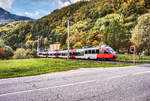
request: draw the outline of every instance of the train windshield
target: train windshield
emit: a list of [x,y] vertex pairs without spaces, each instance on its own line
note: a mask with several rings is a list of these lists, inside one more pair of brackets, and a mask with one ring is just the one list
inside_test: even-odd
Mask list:
[[108,47],[105,49],[108,49],[111,53],[115,54],[116,53],[112,48]]

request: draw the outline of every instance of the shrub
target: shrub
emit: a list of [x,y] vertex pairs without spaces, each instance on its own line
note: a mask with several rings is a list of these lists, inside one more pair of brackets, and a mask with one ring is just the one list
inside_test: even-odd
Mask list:
[[35,59],[37,56],[37,50],[35,49],[31,51],[30,55],[32,55]]
[[12,48],[8,47],[10,46],[5,46],[4,48],[0,48],[0,59],[8,59],[12,58],[13,54],[13,52]]
[[12,57],[13,56],[13,52],[12,48],[4,44],[4,42],[0,37],[0,59],[8,59]]
[[5,46],[4,49],[5,52],[4,57],[5,59],[9,59],[13,57],[14,54],[12,48],[8,46]]
[[30,55],[30,50],[28,48],[26,51],[26,56]]
[[26,58],[26,53],[25,49],[21,48],[17,48],[17,49],[14,54],[13,58],[16,59],[22,59]]
[[25,54],[25,58],[31,58],[33,56],[30,55],[31,53],[30,49],[27,49]]
[[0,48],[0,59],[4,59],[5,52],[3,48]]
[[3,48],[5,46],[4,42],[0,37],[0,48]]

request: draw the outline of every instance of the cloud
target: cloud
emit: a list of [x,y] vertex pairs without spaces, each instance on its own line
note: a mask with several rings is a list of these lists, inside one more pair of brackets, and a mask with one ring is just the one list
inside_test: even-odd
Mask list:
[[14,0],[0,0],[0,7],[5,8],[3,9],[11,8],[11,6]]
[[70,5],[70,3],[68,2],[64,2],[62,6],[64,7]]
[[40,12],[38,11],[36,11],[32,13],[30,12],[25,12],[24,14],[29,17],[33,17],[32,18],[36,17],[40,15]]
[[[77,2],[81,1],[83,0],[64,0],[66,1],[62,0],[64,1],[60,0],[56,0],[57,4],[59,4],[60,8],[64,7]],[[89,1],[91,0],[87,0],[85,1]]]
[[76,3],[77,2],[82,0],[69,0],[73,3]]
[[69,1],[64,2],[61,0],[57,0],[56,4],[57,2],[59,6],[59,8],[61,8],[67,6],[71,4]]

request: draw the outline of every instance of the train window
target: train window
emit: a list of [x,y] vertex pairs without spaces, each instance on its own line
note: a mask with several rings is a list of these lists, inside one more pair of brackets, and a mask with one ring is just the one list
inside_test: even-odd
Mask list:
[[99,54],[99,49],[98,50],[97,48],[96,53]]
[[99,52],[100,54],[104,53],[104,50],[102,48]]
[[104,54],[109,54],[109,52],[105,50],[104,49]]
[[85,54],[88,54],[88,51],[86,49]]
[[72,56],[73,56],[73,53],[70,52],[69,55]]
[[42,54],[45,55],[49,55],[47,54]]
[[77,52],[75,52],[74,51],[73,56],[76,56],[77,54]]
[[69,53],[65,53],[65,56],[69,55],[67,54]]
[[62,56],[65,56],[64,52],[63,54],[62,52]]
[[76,56],[79,56],[79,52],[78,53],[77,51]]
[[42,55],[42,53],[39,53],[39,55]]
[[56,55],[59,55],[59,53],[56,53]]
[[95,54],[96,53],[95,50],[92,50],[92,54]]
[[93,52],[90,50],[88,50],[88,53],[91,54]]

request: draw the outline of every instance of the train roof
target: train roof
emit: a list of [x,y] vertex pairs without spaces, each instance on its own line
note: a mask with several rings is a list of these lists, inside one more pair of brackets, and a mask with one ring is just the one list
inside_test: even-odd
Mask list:
[[[107,48],[105,49],[111,48],[112,50],[112,48],[106,45],[101,45],[103,46],[92,46],[94,47],[89,46],[83,47],[79,49],[70,49],[69,52],[78,52],[88,50],[90,50],[102,48]],[[68,52],[68,50],[57,50],[55,51],[46,51],[49,53],[53,53],[60,52],[65,53],[63,52]]]

